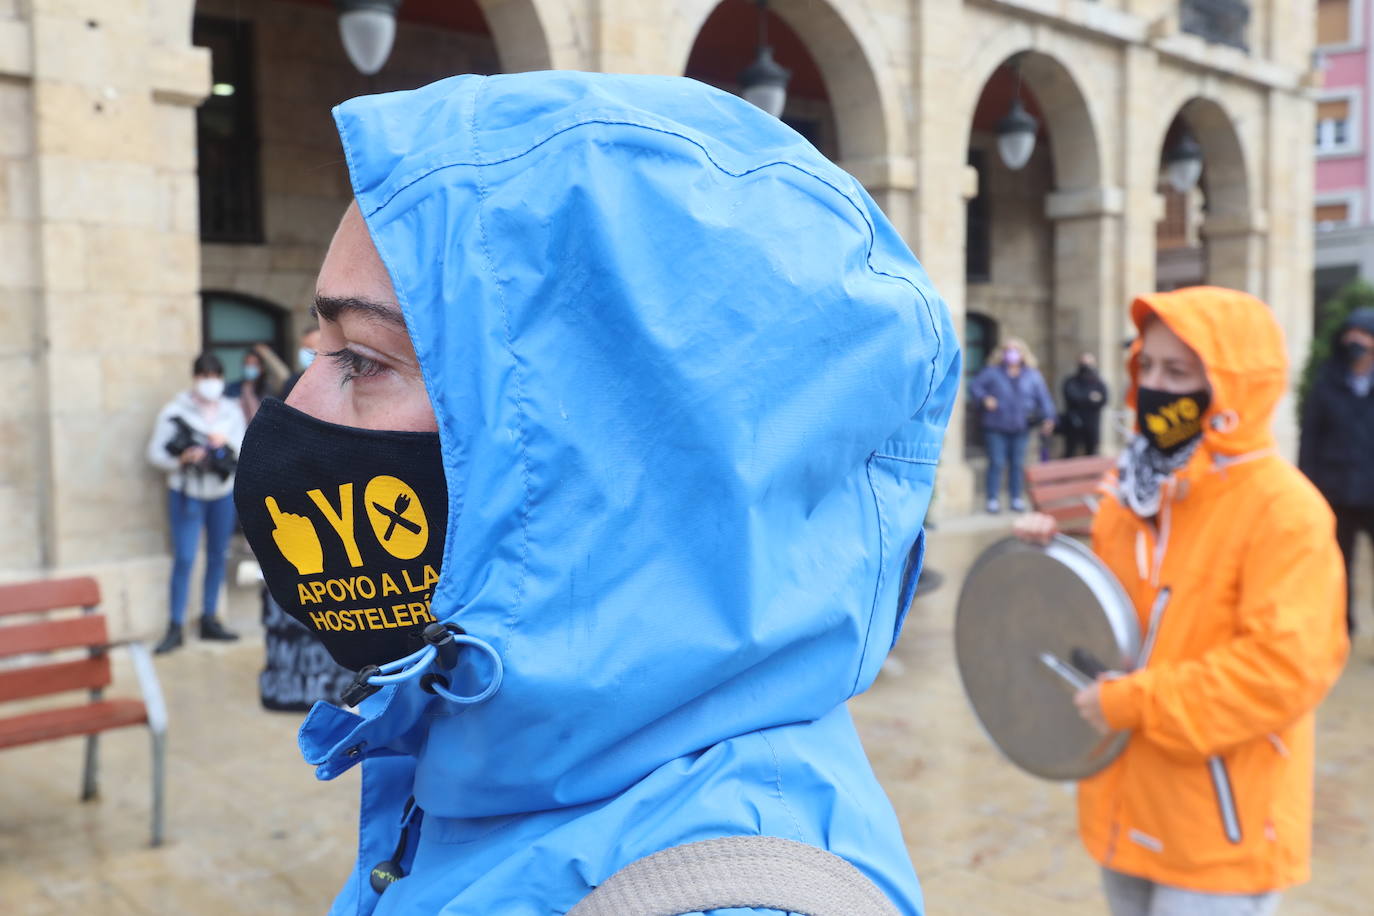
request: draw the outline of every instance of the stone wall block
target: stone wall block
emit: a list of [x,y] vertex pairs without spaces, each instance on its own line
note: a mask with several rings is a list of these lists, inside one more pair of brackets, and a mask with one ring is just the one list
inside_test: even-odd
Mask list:
[[[98,391],[101,381],[100,358],[95,352],[69,352],[62,353],[60,371],[49,372],[49,406],[54,422],[64,413],[88,409],[93,401],[93,393]],[[93,320],[86,324],[99,326]],[[57,342],[53,340],[53,347],[57,349]]]
[[0,80],[0,126],[0,157],[20,159],[31,155],[33,151],[32,110],[32,100],[29,85]]
[[26,363],[30,362],[38,341],[37,329],[38,301],[39,294],[36,290],[0,288],[0,347],[0,391],[13,392],[7,372],[11,371],[3,361],[9,359],[17,359]]
[[86,235],[82,225],[70,222],[50,222],[42,224],[40,237],[42,249],[42,272],[44,285],[47,290],[69,293],[87,289],[86,247]]
[[20,571],[36,570],[41,562],[41,545],[37,533],[39,529],[39,519],[31,488],[27,486],[11,486],[0,483],[0,517],[6,518],[6,524],[0,527],[0,556],[4,557],[2,569],[6,571],[3,575],[7,578],[21,579]]
[[197,168],[197,152],[196,119],[194,110],[179,105],[153,104],[152,109],[152,135],[155,141],[156,153],[153,161],[166,169],[183,172],[195,172]]
[[198,180],[195,173],[179,172],[164,172],[159,175],[166,201],[166,221],[164,225],[168,231],[187,235],[198,241],[200,216],[199,211],[199,193]]
[[39,273],[36,261],[36,253],[31,229],[27,224],[16,222],[0,222],[0,282],[5,288],[24,289],[37,287],[39,280]]
[[4,184],[6,191],[7,216],[17,221],[33,220],[36,216],[36,202],[38,187],[34,165],[30,158],[6,161],[0,160],[0,169],[4,174]]
[[156,199],[158,191],[155,173],[151,166],[137,163],[83,159],[67,156],[46,156],[40,171],[40,191],[43,211],[46,218],[63,221],[88,221],[94,218],[103,223],[130,227],[154,228],[162,221],[162,214],[147,202]]
[[32,19],[35,80],[81,84],[102,89],[108,87],[118,91],[147,92],[148,86],[147,35],[140,29],[146,22],[146,16],[114,18],[97,15],[84,17],[38,15]]
[[37,112],[37,145],[39,153],[81,157],[90,156],[130,162],[154,162],[156,150],[153,127],[153,103],[148,95],[67,83],[39,83],[35,88],[35,105]]
[[273,245],[270,249],[271,258],[270,265],[273,270],[302,271],[313,274],[317,274],[327,250],[327,243],[313,244]]

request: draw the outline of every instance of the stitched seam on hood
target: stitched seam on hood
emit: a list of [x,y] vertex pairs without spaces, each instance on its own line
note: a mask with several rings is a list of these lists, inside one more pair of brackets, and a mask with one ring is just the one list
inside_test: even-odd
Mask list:
[[[379,212],[406,189],[439,171],[452,167],[473,166],[477,168],[479,195],[478,223],[480,227],[480,199],[485,193],[481,180],[481,168],[503,164],[525,156],[559,136],[580,127],[594,125],[632,127],[676,137],[694,146],[721,172],[738,179],[773,166],[787,167],[808,176],[833,190],[855,210],[868,233],[868,245],[865,254],[865,265],[873,274],[903,283],[910,288],[925,308],[927,324],[935,343],[926,395],[916,411],[917,415],[925,410],[936,388],[937,372],[944,349],[944,341],[931,304],[922,289],[908,278],[883,271],[873,265],[872,258],[877,241],[875,228],[864,209],[849,193],[821,175],[792,162],[776,159],[736,172],[720,164],[706,145],[689,135],[663,127],[631,120],[605,117],[576,119],[556,128],[521,151],[490,161],[483,161],[478,150],[475,123],[481,89],[486,86],[489,78],[483,76],[474,94],[469,129],[473,142],[474,157],[467,159],[442,159],[403,178],[369,212],[368,216]],[[494,265],[491,274],[495,280]],[[350,175],[354,174],[350,162]]]
[[[516,439],[521,468],[522,486],[524,494],[520,511],[521,539],[520,569],[515,585],[515,598],[505,618],[506,653],[510,652],[514,642],[515,626],[522,608],[528,574],[530,545],[529,520],[533,497],[532,478],[526,430],[524,383],[519,357],[515,350],[505,289],[497,273],[492,255],[482,211],[487,195],[487,189],[482,177],[482,171],[479,167],[476,171],[477,203],[475,215],[484,262],[500,303],[505,348],[512,362],[511,370],[514,382],[513,403],[516,420]],[[480,153],[476,145],[476,122],[480,92],[487,84],[487,78],[482,78],[474,95],[471,115],[468,129],[474,140],[474,149],[480,161]]]

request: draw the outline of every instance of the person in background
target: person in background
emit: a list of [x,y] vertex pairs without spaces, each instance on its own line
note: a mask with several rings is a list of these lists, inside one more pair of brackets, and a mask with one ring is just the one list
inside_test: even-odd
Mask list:
[[982,411],[981,425],[987,447],[988,463],[986,482],[987,511],[993,515],[1001,511],[1000,495],[1002,476],[1006,472],[1012,511],[1021,512],[1027,508],[1021,495],[1024,460],[1030,431],[1038,427],[1042,435],[1050,435],[1055,427],[1056,410],[1051,396],[1029,348],[1019,338],[1008,338],[989,358],[988,365],[977,374],[971,384],[970,392]]
[[1299,466],[1328,501],[1336,517],[1336,537],[1344,558],[1347,577],[1347,633],[1354,634],[1356,625],[1353,597],[1353,562],[1357,536],[1361,531],[1374,538],[1374,397],[1370,397],[1374,379],[1374,308],[1364,307],[1352,312],[1340,331],[1333,355],[1319,367],[1304,405],[1301,426]]
[[1085,352],[1080,356],[1077,371],[1063,381],[1065,412],[1060,424],[1065,436],[1065,457],[1070,458],[1080,454],[1088,456],[1096,455],[1099,449],[1101,414],[1109,398],[1108,388],[1098,372],[1096,356],[1090,352]]
[[224,396],[223,365],[212,353],[203,353],[193,361],[193,386],[177,396],[159,412],[147,449],[149,463],[168,473],[169,513],[174,559],[170,587],[170,622],[166,633],[154,650],[161,655],[183,645],[183,629],[192,569],[203,529],[206,536],[206,559],[199,636],[207,640],[236,640],[238,636],[224,627],[215,616],[220,587],[224,578],[228,545],[235,523],[233,496],[236,464],[246,425],[239,403]]
[[243,356],[241,380],[229,384],[224,392],[227,397],[238,400],[246,421],[250,423],[264,398],[272,395],[291,374],[288,368],[266,343],[255,343]]
[[[1092,530],[1092,551],[1120,582],[1138,619],[1144,648],[1129,673],[1107,672],[1072,698],[1078,712],[1097,732],[1130,735],[1122,753],[1102,771],[1078,784],[1078,824],[1083,845],[1101,867],[1103,884],[1112,916],[1183,914],[1266,916],[1276,911],[1281,890],[1309,878],[1314,772],[1314,711],[1342,670],[1349,644],[1340,619],[1343,576],[1332,514],[1314,487],[1280,456],[1270,424],[1289,380],[1283,335],[1270,307],[1244,292],[1202,286],[1136,298],[1130,314],[1141,335],[1131,354],[1127,403],[1136,411],[1137,431],[1106,480]],[[1017,520],[1017,536],[1046,545],[1057,531],[1054,517],[1037,513]]]
[[319,326],[313,325],[306,328],[300,336],[300,344],[297,354],[297,361],[298,371],[287,379],[283,386],[279,398],[284,401],[288,398],[295,386],[307,369],[311,366],[317,355],[320,337]]

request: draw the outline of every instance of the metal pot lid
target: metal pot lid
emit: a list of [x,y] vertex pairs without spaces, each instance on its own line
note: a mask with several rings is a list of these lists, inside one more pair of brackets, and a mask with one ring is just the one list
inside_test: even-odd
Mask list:
[[1118,581],[1086,546],[1058,535],[1048,547],[1032,546],[1012,536],[993,545],[977,558],[961,590],[955,620],[955,648],[961,678],[978,720],[994,744],[1016,765],[1035,775],[1054,780],[1082,780],[1107,766],[1123,749],[1129,734],[1098,735],[1079,715],[1071,700],[1078,684],[1089,684],[1099,670],[1132,671],[1140,649],[1140,628],[1134,608]]

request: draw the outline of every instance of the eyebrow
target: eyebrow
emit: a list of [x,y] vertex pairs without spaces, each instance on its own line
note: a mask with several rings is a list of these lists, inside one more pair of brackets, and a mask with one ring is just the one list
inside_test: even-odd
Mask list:
[[401,328],[405,327],[404,319],[398,308],[380,301],[357,297],[337,297],[317,295],[310,310],[312,317],[318,317],[332,323],[337,322],[341,315],[348,313],[359,314],[368,318],[385,322]]

